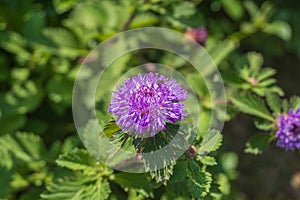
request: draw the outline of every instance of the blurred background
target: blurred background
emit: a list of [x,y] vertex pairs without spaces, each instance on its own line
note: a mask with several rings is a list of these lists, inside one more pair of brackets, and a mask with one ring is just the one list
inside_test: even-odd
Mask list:
[[[236,0],[192,0],[188,1],[178,0],[84,0],[0,0],[0,138],[0,199],[36,199],[52,179],[66,172],[57,168],[54,159],[75,146],[82,146],[77,136],[72,117],[71,105],[72,101],[72,89],[77,70],[87,54],[102,41],[122,31],[135,28],[150,26],[165,27],[184,33],[197,28],[203,28],[207,33],[203,44],[218,66],[221,72],[234,72],[239,67],[236,61],[247,53],[254,51],[262,55],[264,59],[264,66],[274,68],[277,72],[274,76],[279,87],[284,91],[286,97],[300,94],[299,86],[300,82],[300,2],[295,0],[282,1],[278,0],[269,1],[257,0],[248,1]],[[231,191],[227,199],[272,200],[300,199],[300,156],[293,152],[288,152],[271,145],[260,155],[255,156],[244,153],[245,144],[251,135],[258,132],[248,115],[239,114],[233,117],[226,123],[223,131],[224,143],[218,155],[219,159],[230,158],[228,169],[231,185]],[[158,52],[140,53],[121,59],[115,65],[119,66],[114,76],[119,77],[132,66],[153,62],[168,64],[185,74],[189,72],[185,65],[168,54],[162,55]],[[19,132],[32,133],[31,140],[38,140],[35,136],[41,138],[47,150],[36,148],[31,152],[23,153],[15,143],[22,141],[17,134]],[[17,155],[13,162],[5,156],[5,148],[13,148]],[[100,114],[105,115],[107,109],[100,101],[97,105]],[[230,84],[225,81],[230,96],[232,90]],[[23,143],[21,147],[27,146],[31,143]]]

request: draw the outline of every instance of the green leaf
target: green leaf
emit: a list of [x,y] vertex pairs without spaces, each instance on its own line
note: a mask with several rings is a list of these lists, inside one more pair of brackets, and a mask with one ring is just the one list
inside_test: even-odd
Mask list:
[[16,136],[9,135],[5,135],[1,137],[0,138],[0,154],[5,155],[4,157],[12,159],[14,157],[18,159],[20,161],[27,164],[29,168],[34,169],[38,169],[45,164],[43,160],[44,158],[44,154],[46,154],[46,148],[42,141],[40,137],[31,133],[26,133],[20,132],[15,135]]
[[263,61],[263,56],[261,54],[254,52],[250,52],[248,53],[247,54],[248,61],[249,63],[249,67],[252,72],[258,72],[258,70],[262,67],[263,63],[264,59]]
[[47,91],[50,99],[55,103],[62,103],[66,105],[71,105],[72,99],[72,94],[73,82],[61,76],[55,76],[47,82]]
[[222,137],[221,133],[217,130],[209,130],[204,137],[203,141],[199,150],[199,151],[200,156],[203,156],[209,153],[209,152],[217,150],[221,145],[222,143]]
[[215,48],[210,51],[212,52],[209,52],[211,56],[214,61],[215,65],[219,65],[234,49],[238,46],[238,43],[235,41],[231,40],[227,40],[215,46]]
[[254,2],[249,0],[248,2],[248,0],[243,2],[246,10],[247,10],[250,15],[253,20],[259,12],[259,8],[257,6]]
[[59,28],[48,28],[43,30],[43,35],[57,47],[67,47],[74,48],[78,47],[78,40],[73,36],[71,32],[70,33],[67,29]]
[[43,29],[43,33],[42,31],[43,36],[47,39],[47,46],[45,46],[46,50],[47,51],[55,55],[57,55],[61,57],[74,58],[81,55],[83,51],[79,49],[79,45],[78,40],[72,33],[66,29],[62,28],[46,28],[48,29]]
[[5,115],[0,117],[0,133],[7,133],[15,131],[19,129],[25,125],[26,121],[26,117],[23,115]]
[[176,18],[183,18],[188,17],[195,14],[196,11],[193,3],[189,2],[181,2],[181,3],[177,5],[173,8],[174,16]]
[[288,100],[284,99],[283,98],[281,106],[282,108],[283,113],[287,113],[289,111],[290,107]]
[[271,77],[272,76],[275,74],[276,74],[276,70],[275,70],[271,68],[263,68],[258,74],[257,79],[259,82]]
[[72,178],[73,179],[59,179],[55,182],[50,184],[47,189],[41,196],[42,199],[53,200],[58,200],[56,199],[65,200],[80,200],[103,200],[108,199],[109,195],[110,195],[111,191],[109,184],[107,180],[100,177],[94,181],[91,177],[80,177],[76,179]]
[[267,103],[270,108],[276,115],[280,115],[281,113],[281,101],[280,97],[276,94],[272,93],[267,93],[266,98]]
[[28,68],[14,68],[11,73],[11,77],[14,79],[19,81],[23,81],[27,79],[29,75],[30,71]]
[[132,173],[120,172],[122,173],[115,174],[113,180],[115,182],[122,186],[124,188],[130,189],[128,188],[142,189],[146,191],[147,192],[151,192],[151,188],[149,183],[149,179],[146,173]]
[[294,111],[298,109],[299,107],[300,109],[300,97],[296,96],[292,96],[294,97],[291,97],[290,102],[291,107]]
[[130,25],[130,28],[137,28],[154,25],[158,22],[159,22],[159,18],[155,15],[148,13],[142,13],[138,15],[133,19],[133,20]]
[[30,59],[31,55],[25,48],[25,47],[27,43],[25,39],[22,36],[15,32],[11,32],[7,31],[8,32],[4,32],[0,33],[0,39],[1,37],[5,38],[1,42],[0,46],[9,52],[10,52],[17,56],[17,60],[22,63],[24,63]]
[[216,159],[214,157],[208,156],[206,156],[198,160],[203,164],[205,165],[212,166],[217,165]]
[[100,178],[94,183],[96,184],[91,184],[84,188],[83,192],[80,198],[81,199],[87,200],[91,199],[98,200],[104,200],[108,199],[111,192],[110,186],[108,181],[106,180],[108,179],[100,179]]
[[36,43],[37,41],[41,41],[41,34],[42,30],[45,25],[46,18],[45,15],[46,15],[44,11],[40,11],[38,12],[29,12],[27,18],[27,19],[24,23],[23,33],[24,37],[28,40],[28,42]]
[[43,95],[42,90],[38,87],[36,83],[32,81],[27,81],[25,82],[21,82],[17,84],[13,85],[12,89],[4,95],[4,98],[0,98],[0,108],[3,114],[11,115],[16,114],[24,114],[33,110],[37,108],[41,102]]
[[[182,145],[186,145],[187,139],[190,135],[189,133],[180,131],[179,129],[179,125],[175,125],[167,122],[166,129],[158,133],[154,137],[140,138],[133,138],[133,144],[135,148],[138,152],[147,153],[149,154],[143,154],[142,158],[144,162],[144,165],[147,171],[150,171],[151,178],[155,178],[156,182],[161,182],[166,183],[169,179],[173,171],[173,166],[175,163],[177,157],[172,148],[179,151],[179,152],[184,150],[180,148]],[[174,140],[170,147],[164,149],[162,154],[156,154],[155,158],[151,152],[154,152],[161,149],[167,145],[170,145],[170,143],[174,138],[176,135],[176,140]],[[157,164],[161,169],[156,170],[152,170],[158,168]]]
[[237,176],[238,175],[236,170],[238,163],[239,160],[237,154],[233,152],[227,152],[222,155],[221,156],[220,163],[223,169],[227,176],[231,179],[235,179]]
[[235,97],[234,96],[231,100],[236,107],[241,111],[247,114],[253,115],[258,117],[272,121],[274,121],[274,119],[273,117],[268,110],[263,100],[260,98],[251,94],[247,94],[243,95],[239,95]]
[[252,136],[246,144],[245,153],[255,154],[253,155],[261,154],[263,150],[267,147],[270,142],[270,141],[275,137],[270,134],[264,134],[260,133]]
[[8,170],[0,165],[0,175],[1,173],[0,183],[1,187],[0,188],[0,199],[4,199],[8,198],[8,197],[10,193],[11,188],[10,184],[11,180],[12,176],[11,178],[12,174],[11,171]]
[[82,143],[81,142],[78,136],[77,135],[75,136],[71,136],[65,139],[62,145],[60,150],[61,150],[62,153],[67,153],[74,149],[74,148],[80,146],[78,145]]
[[82,170],[84,174],[89,174],[87,175],[94,174],[95,174],[97,169],[96,167],[97,165],[97,161],[85,150],[76,148],[70,152],[66,153],[68,154],[60,155],[59,157],[56,161],[57,164],[62,167],[66,167],[67,168],[75,171],[78,170]]
[[267,24],[264,26],[263,31],[266,33],[275,35],[286,41],[290,40],[292,36],[292,30],[289,24],[285,22],[281,21],[275,21],[275,22]]
[[221,0],[221,2],[225,11],[232,19],[237,20],[239,20],[244,14],[244,10],[241,1],[237,0]]
[[271,130],[274,126],[274,122],[272,122],[259,118],[254,118],[253,121],[254,119],[254,123],[257,128],[261,130],[266,130],[264,131]]
[[217,182],[219,186],[219,190],[220,190],[222,194],[228,195],[230,193],[231,187],[230,182],[228,178],[225,174],[221,173],[219,174],[218,174],[217,178]]
[[53,0],[53,4],[55,8],[56,11],[60,14],[61,14],[71,9],[71,8],[75,6],[78,1],[79,0]]
[[174,167],[173,173],[172,177],[171,177],[169,182],[171,183],[176,182],[182,182],[187,176],[188,168],[188,164],[185,160],[181,161],[183,160],[179,161],[177,161],[175,166]]
[[190,167],[191,169],[188,174],[187,186],[190,193],[193,198],[205,197],[209,192],[211,187],[212,179],[212,175],[208,172],[202,170],[198,165],[198,164],[193,161],[190,163]]
[[115,133],[121,130],[119,126],[117,126],[114,120],[111,120],[110,122],[105,125],[103,131],[105,136],[109,138]]
[[205,82],[201,77],[194,74],[188,74],[187,77],[188,82],[189,82],[195,91],[196,94],[200,96],[200,98],[203,98],[208,96],[209,94],[209,92]]

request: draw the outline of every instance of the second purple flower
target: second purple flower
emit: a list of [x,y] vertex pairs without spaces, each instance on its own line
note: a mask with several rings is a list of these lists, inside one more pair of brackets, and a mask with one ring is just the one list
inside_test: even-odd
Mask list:
[[278,146],[287,150],[291,150],[300,149],[300,108],[299,108],[294,112],[291,108],[287,114],[285,114],[281,115],[277,120],[277,125],[278,129],[276,134],[277,142],[277,146]]

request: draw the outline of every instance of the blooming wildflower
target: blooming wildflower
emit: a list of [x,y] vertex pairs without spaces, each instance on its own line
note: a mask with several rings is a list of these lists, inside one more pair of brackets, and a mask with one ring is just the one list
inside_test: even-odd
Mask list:
[[278,146],[287,150],[291,150],[300,149],[300,108],[299,108],[294,112],[291,108],[288,114],[282,115],[276,120],[278,120],[277,124],[278,130],[276,134],[277,142],[277,146]]
[[187,36],[195,40],[200,44],[203,46],[205,46],[206,41],[207,37],[207,29],[205,28],[197,28],[189,30],[184,34]]
[[108,111],[109,112],[118,117],[115,123],[124,131],[130,131],[141,135],[148,134],[154,136],[157,132],[166,128],[166,121],[174,124],[178,121],[182,121],[186,113],[184,110],[184,105],[182,101],[186,100],[187,96],[186,90],[182,88],[180,84],[176,83],[176,80],[167,78],[157,73],[147,73],[145,74],[139,74],[128,79],[116,89],[118,90],[113,93],[111,101]]

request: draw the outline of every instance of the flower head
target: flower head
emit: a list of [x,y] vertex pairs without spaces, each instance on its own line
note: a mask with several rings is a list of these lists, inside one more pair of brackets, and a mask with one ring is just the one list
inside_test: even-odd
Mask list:
[[206,42],[207,36],[208,33],[206,28],[196,28],[194,29],[189,30],[184,34],[187,36],[195,40],[200,44],[204,47]]
[[128,79],[116,89],[118,90],[113,93],[111,101],[108,111],[117,117],[116,124],[124,131],[130,131],[141,135],[150,133],[153,137],[157,132],[166,128],[166,122],[170,122],[174,124],[178,121],[182,121],[185,113],[183,101],[187,99],[187,93],[173,78],[169,79],[157,73],[148,73],[144,74],[139,74]]
[[300,108],[299,108],[294,112],[291,108],[287,114],[284,114],[277,118],[277,124],[278,130],[276,134],[277,142],[277,146],[281,147],[287,150],[291,150],[300,149]]

